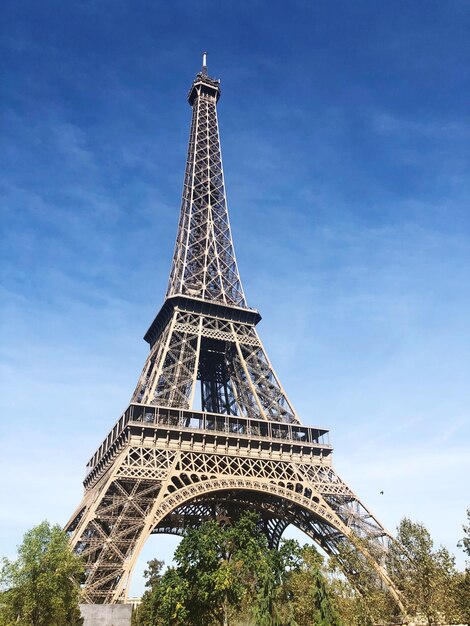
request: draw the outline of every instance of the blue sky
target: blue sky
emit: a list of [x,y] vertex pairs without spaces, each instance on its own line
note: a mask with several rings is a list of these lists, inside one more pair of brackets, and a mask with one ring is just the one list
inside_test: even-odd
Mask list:
[[[470,373],[469,48],[470,4],[467,0],[355,2],[148,2],[141,0],[34,2],[8,0],[3,3],[1,44],[3,65],[0,174],[2,197],[2,397],[0,554],[12,556],[25,530],[45,518],[64,524],[80,500],[85,463],[127,405],[148,350],[141,338],[163,301],[177,224],[190,118],[186,95],[205,48],[208,52],[209,73],[223,80],[219,114],[228,201],[241,276],[250,305],[261,310],[260,334],[286,390],[305,423],[330,427],[336,469],[385,525],[393,530],[403,515],[424,522],[435,539],[462,557],[456,546],[468,506]],[[171,558],[172,539],[158,537],[147,542],[132,589],[141,592],[140,570],[148,557]]]

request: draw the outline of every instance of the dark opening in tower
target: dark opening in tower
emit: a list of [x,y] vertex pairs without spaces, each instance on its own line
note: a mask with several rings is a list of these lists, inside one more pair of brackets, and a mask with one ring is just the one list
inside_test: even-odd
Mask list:
[[237,414],[236,404],[231,382],[230,367],[231,359],[230,355],[233,350],[232,344],[221,340],[203,337],[201,341],[198,374],[198,379],[201,385],[201,409],[204,411],[232,415]]

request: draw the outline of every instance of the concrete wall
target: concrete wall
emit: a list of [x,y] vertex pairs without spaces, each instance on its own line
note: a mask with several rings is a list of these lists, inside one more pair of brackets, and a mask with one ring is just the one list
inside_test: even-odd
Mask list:
[[117,605],[105,604],[101,605],[81,604],[80,607],[81,613],[84,620],[83,626],[131,626],[132,605],[126,604]]

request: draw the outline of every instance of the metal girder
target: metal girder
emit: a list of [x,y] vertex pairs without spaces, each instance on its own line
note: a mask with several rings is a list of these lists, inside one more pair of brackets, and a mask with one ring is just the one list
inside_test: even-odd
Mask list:
[[[202,387],[202,409],[212,410],[215,404],[221,412],[278,421],[301,423],[268,359],[254,324],[235,322],[221,318],[184,311],[177,307],[167,324],[153,344],[134,393],[132,402],[187,409],[192,408],[196,383],[200,380],[216,388],[218,402],[209,403]],[[204,364],[218,364],[219,368],[213,368],[213,378],[209,377],[210,368]]]
[[193,111],[179,225],[167,293],[167,297],[177,294],[184,294],[231,305],[246,307],[246,302],[238,271],[231,235],[224,184],[216,105],[220,92],[217,82],[199,74],[190,93]]

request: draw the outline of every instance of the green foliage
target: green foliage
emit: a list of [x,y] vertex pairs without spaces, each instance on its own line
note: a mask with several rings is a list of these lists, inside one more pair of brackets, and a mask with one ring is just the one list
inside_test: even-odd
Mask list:
[[[184,537],[175,554],[176,566],[161,574],[161,562],[150,562],[147,575],[148,587],[133,626],[371,626],[375,624],[400,623],[398,606],[383,583],[376,568],[363,554],[362,547],[379,563],[384,554],[374,554],[374,546],[360,540],[338,544],[338,553],[326,563],[312,546],[301,546],[295,541],[283,542],[278,550],[270,549],[255,514],[245,514],[231,526],[223,527],[215,522],[207,522]],[[387,568],[412,618],[425,619],[428,624],[445,623],[469,623],[470,603],[470,572],[457,572],[451,555],[443,548],[436,549],[428,532],[422,525],[404,519],[398,528],[397,539],[391,545],[387,559]],[[463,527],[467,537],[470,527]]]
[[466,510],[467,516],[467,525],[463,525],[464,537],[458,542],[458,546],[463,549],[463,550],[469,558],[466,562],[466,567],[465,572],[458,574],[455,585],[455,593],[457,600],[457,609],[462,623],[470,623],[470,508]]
[[[464,537],[458,542],[458,546],[461,547],[468,557],[470,558],[470,507],[467,510],[467,519],[468,523],[467,525],[463,525]],[[470,569],[470,562],[466,565],[468,565],[468,569]]]
[[253,514],[246,514],[231,526],[225,528],[214,521],[206,522],[199,528],[188,533],[179,545],[175,553],[176,572],[187,585],[187,589],[181,585],[181,590],[186,589],[188,594],[180,603],[191,607],[191,623],[197,626],[204,626],[210,623],[225,624],[238,612],[242,610],[244,603],[248,597],[256,597],[258,583],[269,568],[267,539],[257,525],[257,517]]
[[331,587],[331,593],[335,600],[342,619],[345,623],[357,626],[369,626],[376,623],[385,623],[397,619],[399,610],[374,566],[364,555],[360,548],[372,555],[376,562],[380,562],[381,556],[376,552],[377,548],[369,542],[355,538],[354,544],[346,541],[337,546],[338,550],[337,555],[330,559],[329,569],[332,575]]
[[323,559],[312,546],[305,545],[298,552],[297,563],[286,572],[283,587],[285,601],[283,603],[285,619],[281,624],[290,624],[298,626],[340,626],[341,622],[333,601],[328,580],[324,570]]
[[452,623],[459,619],[459,612],[457,594],[457,572],[455,568],[455,560],[443,546],[435,550],[430,534],[423,525],[404,518],[398,526],[396,541],[392,543],[388,555],[387,562],[389,573],[396,586],[402,593],[409,615],[416,617],[424,617],[429,625],[445,622]]
[[257,626],[298,626],[294,619],[291,601],[292,596],[287,583],[290,572],[300,567],[301,559],[301,549],[297,541],[289,540],[281,543],[279,549],[267,550],[265,553],[263,566],[259,573],[258,578],[257,594],[255,600],[252,604],[250,614]]
[[314,623],[318,626],[338,626],[340,623],[338,614],[332,604],[325,579],[321,572],[321,568],[322,562],[317,552],[311,547],[307,546],[304,550],[303,559],[305,566],[304,571],[306,575],[308,587],[307,588],[307,596],[311,603],[314,617]]
[[232,525],[224,527],[213,521],[203,523],[199,529],[190,531],[182,540],[175,553],[176,567],[169,568],[162,576],[154,577],[151,591],[146,592],[134,619],[134,626],[286,626],[340,626],[340,622],[328,596],[328,585],[320,570],[322,560],[312,547],[301,548],[296,541],[284,541],[278,550],[270,549],[266,537],[260,528],[256,514],[247,513]]
[[[445,623],[469,623],[470,578],[468,572],[462,573],[455,569],[454,557],[444,548],[435,548],[429,533],[423,525],[404,518],[398,527],[396,539],[390,546],[386,562],[386,570],[400,593],[409,618],[430,624]],[[346,543],[340,546],[337,557],[330,559],[330,570],[329,591],[343,622],[349,626],[371,626],[377,623],[399,623],[400,619],[396,604],[382,583],[375,568],[360,553],[361,541],[356,541],[355,545]],[[373,547],[365,543],[364,548],[373,553]],[[379,555],[375,555],[376,561],[380,562]],[[346,572],[347,578],[340,572]]]
[[151,614],[153,619],[152,623],[156,626],[182,626],[186,624],[203,624],[201,612],[201,607],[192,606],[190,588],[189,584],[177,569],[171,568],[166,571],[161,580],[154,590],[151,602]]
[[147,564],[147,568],[144,572],[144,576],[146,580],[145,586],[151,590],[161,579],[162,575],[162,570],[164,566],[164,561],[156,559],[151,559]]
[[25,534],[23,542],[18,549],[18,559],[13,562],[3,558],[0,580],[1,585],[0,606],[0,626],[77,626],[82,623],[78,605],[80,593],[79,580],[83,571],[80,558],[72,552],[68,542],[68,537],[58,525],[52,526],[46,521]]
[[147,588],[141,599],[141,603],[133,613],[132,618],[132,626],[153,626],[152,611],[152,606],[153,590],[161,581],[162,577],[161,573],[165,562],[155,559],[153,559],[147,563],[147,568],[144,572],[144,577],[147,579],[145,585]]
[[372,618],[369,597],[361,595],[353,586],[350,581],[341,574],[336,572],[330,572],[330,576],[328,579],[330,596],[339,615],[342,623],[348,626],[374,626],[374,621]]

